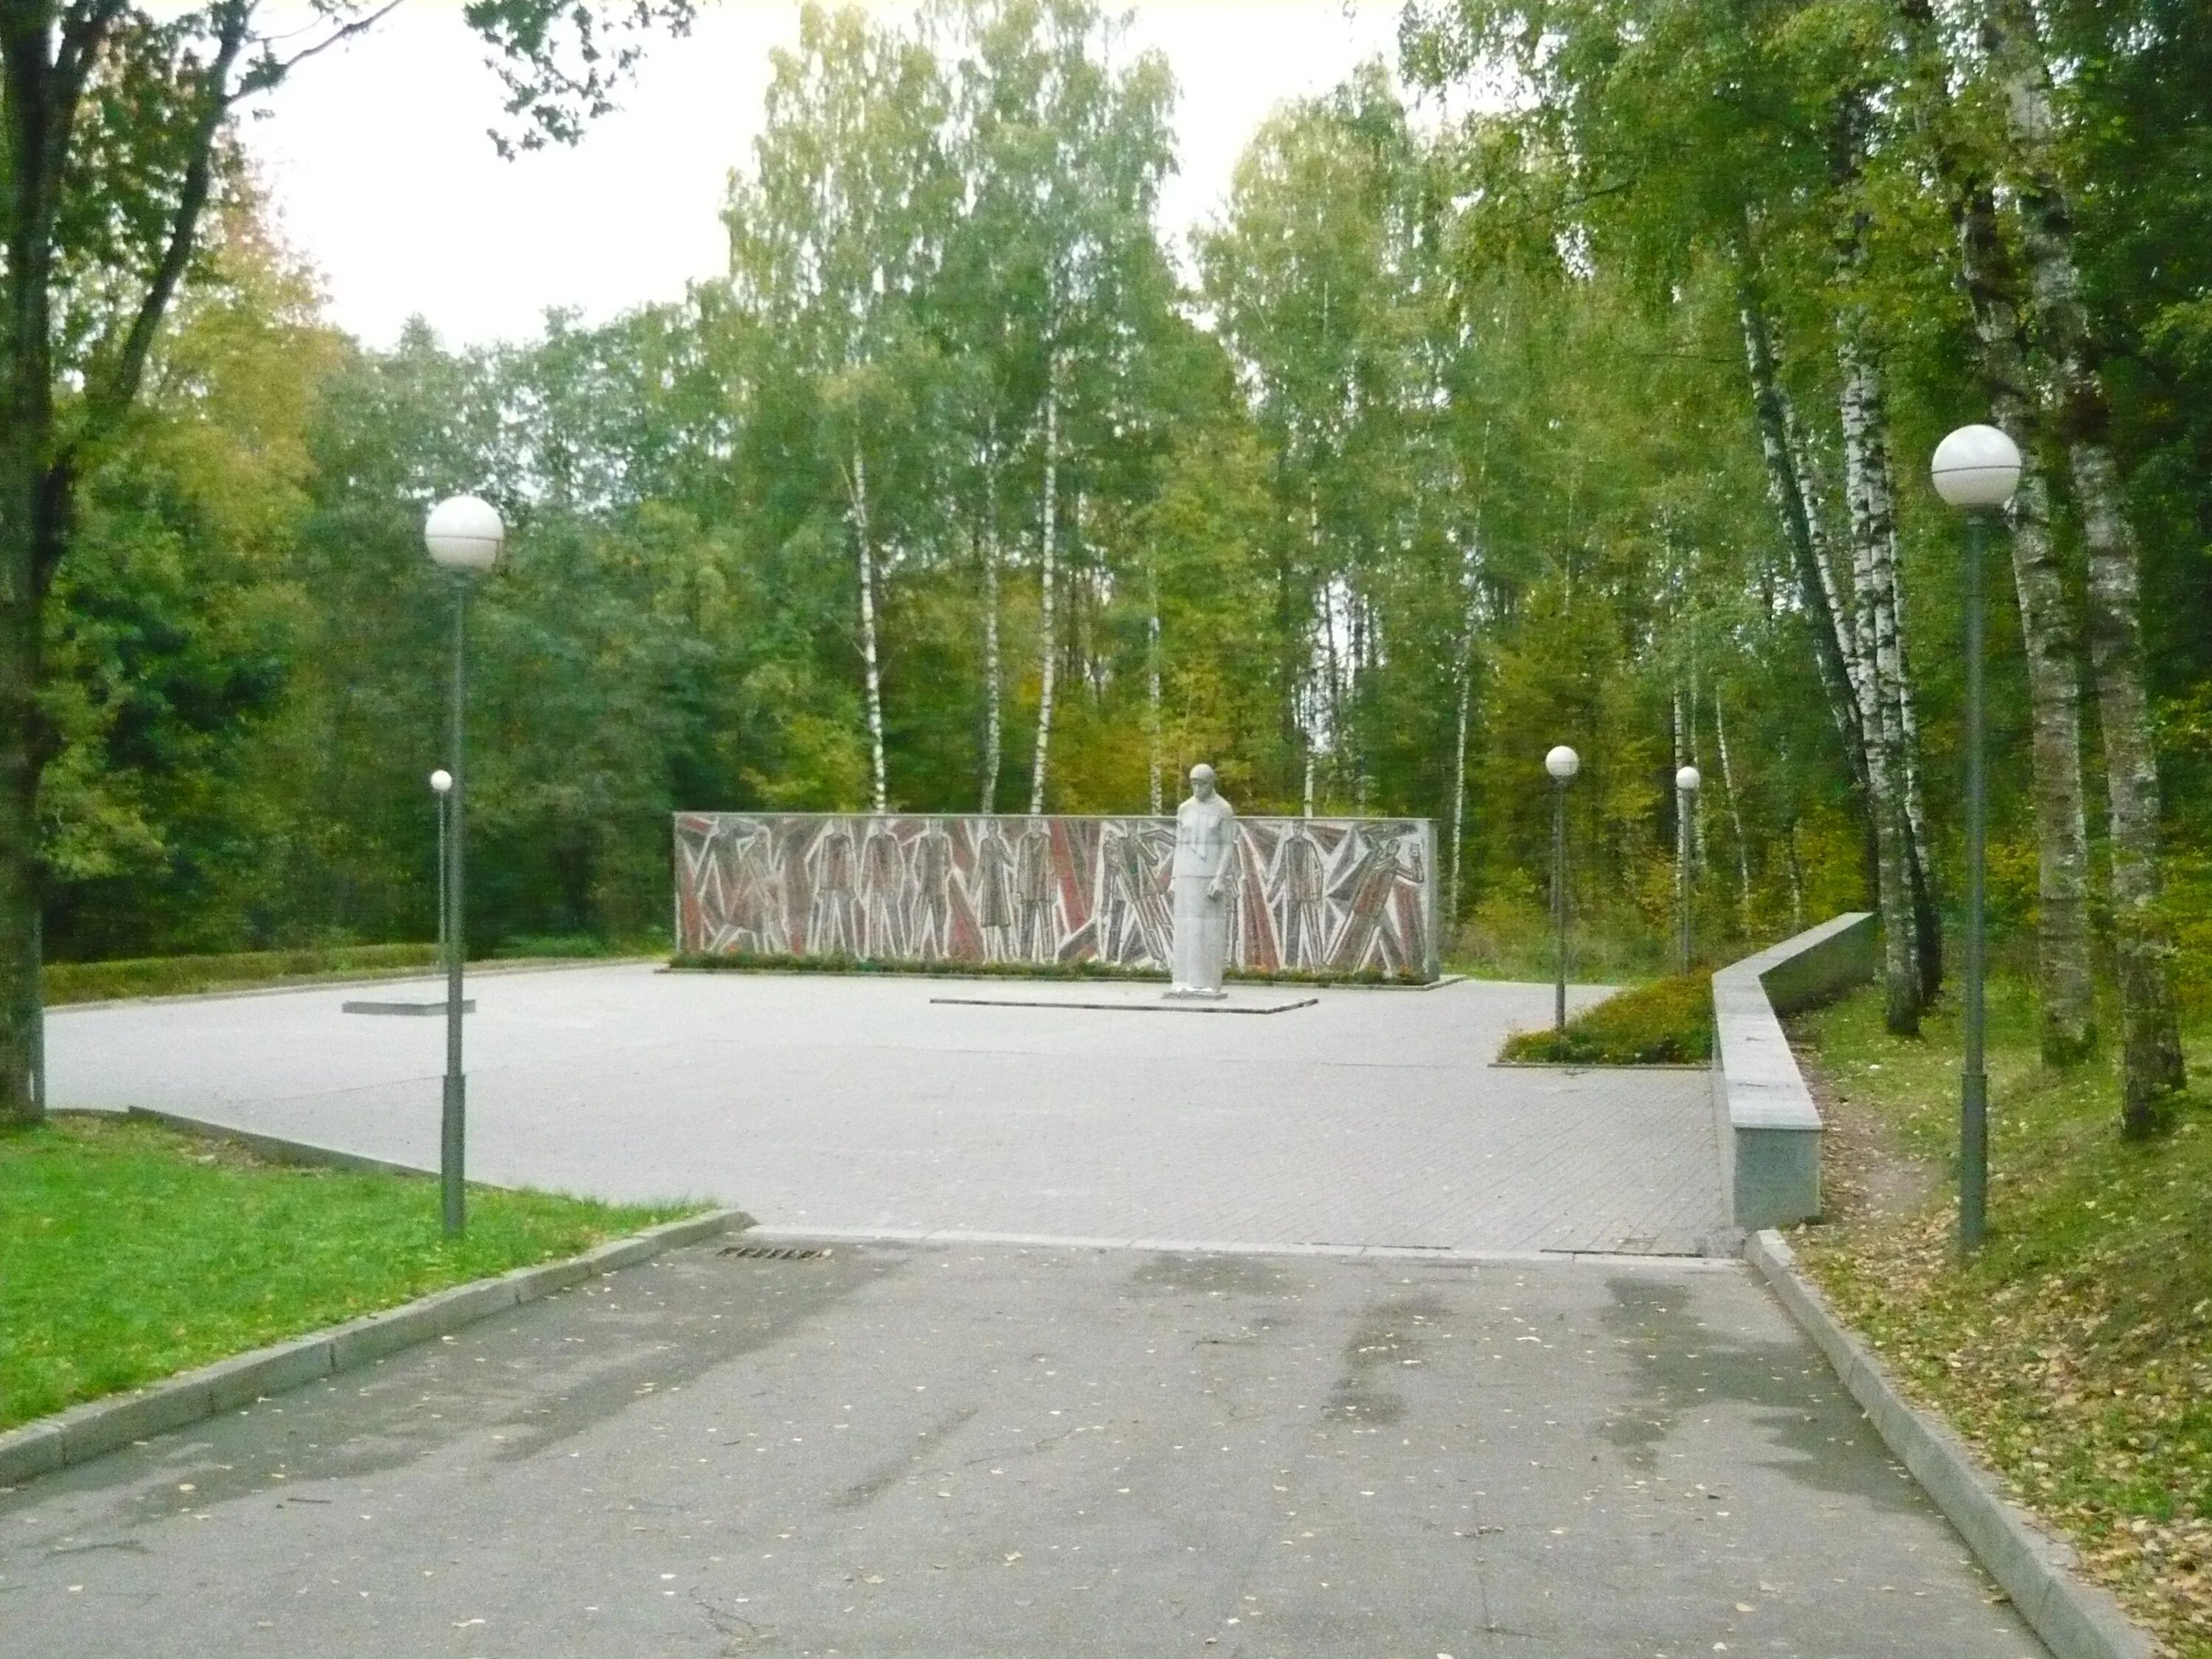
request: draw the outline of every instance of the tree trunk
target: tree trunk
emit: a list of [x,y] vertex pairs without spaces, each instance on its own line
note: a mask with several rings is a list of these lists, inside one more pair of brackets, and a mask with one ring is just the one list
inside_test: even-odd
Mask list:
[[1925,1000],[1903,794],[1905,766],[1893,580],[1893,510],[1881,443],[1879,381],[1865,350],[1847,325],[1839,334],[1838,351],[1842,374],[1841,408],[1858,634],[1862,659],[1861,704],[1869,759],[1869,808],[1876,816],[1879,906],[1883,928],[1886,1020],[1893,1033],[1916,1032]]
[[1447,910],[1449,925],[1456,927],[1460,916],[1467,791],[1466,762],[1472,710],[1473,652],[1476,619],[1475,586],[1470,571],[1467,580],[1468,593],[1456,666],[1457,690],[1456,726],[1452,779],[1452,851],[1448,884]]
[[1727,738],[1721,697],[1717,690],[1712,697],[1717,757],[1720,763],[1723,790],[1727,797],[1738,873],[1737,906],[1740,927],[1747,938],[1753,930],[1747,840]]
[[1042,507],[1042,557],[1041,685],[1029,810],[1032,815],[1042,814],[1044,807],[1057,663],[1055,609],[1057,570],[1058,402],[1058,365],[1056,357],[1048,371],[1046,397],[1046,441]]
[[853,455],[850,477],[851,520],[857,548],[866,706],[872,761],[872,810],[879,815],[888,809],[873,560],[871,536],[868,489],[864,455],[856,446]]
[[1837,589],[1826,551],[1825,535],[1796,457],[1791,416],[1779,384],[1770,325],[1747,292],[1741,314],[1757,423],[1770,493],[1792,556],[1801,604],[1808,616],[1821,679],[1856,781],[1865,788],[1868,775],[1857,687],[1857,648],[1848,612]]
[[2160,914],[2160,787],[2142,670],[2139,556],[2109,442],[2111,413],[2074,251],[2075,223],[2048,145],[2057,127],[2049,70],[2033,11],[2021,0],[2002,0],[1983,19],[1983,46],[2002,79],[2038,343],[2048,358],[2048,392],[2081,517],[2088,564],[2086,622],[2107,774],[2114,916],[2121,1006],[2123,1130],[2138,1137],[2160,1128],[2168,1101],[2187,1085],[2169,971],[2172,949]]
[[[0,1127],[38,1122],[43,1115],[33,1079],[42,1018],[39,918],[37,797],[43,765],[37,699],[40,660],[41,607],[33,595],[34,538],[25,490],[11,489],[4,514],[0,514]],[[37,477],[35,461],[12,453],[7,458],[9,472]],[[9,452],[21,446],[0,439]]]
[[1003,742],[1003,669],[1000,630],[999,525],[998,520],[998,456],[994,418],[986,461],[986,498],[981,545],[984,584],[985,724],[980,811],[986,815],[996,812]]
[[1162,673],[1162,633],[1156,560],[1148,554],[1146,567],[1147,593],[1147,702],[1148,798],[1150,815],[1157,817],[1164,814]]
[[2081,751],[2079,649],[2063,570],[2052,532],[2048,482],[2035,439],[2038,425],[2029,398],[2026,347],[2011,260],[1998,229],[1995,201],[1987,188],[1976,188],[1959,202],[1961,270],[1979,343],[1982,371],[1995,422],[2022,442],[2023,471],[2011,508],[2010,555],[2021,615],[2031,696],[2032,783],[2039,853],[2038,951],[2040,1048],[2046,1063],[2065,1065],[2085,1056],[2094,1042],[2087,834]]

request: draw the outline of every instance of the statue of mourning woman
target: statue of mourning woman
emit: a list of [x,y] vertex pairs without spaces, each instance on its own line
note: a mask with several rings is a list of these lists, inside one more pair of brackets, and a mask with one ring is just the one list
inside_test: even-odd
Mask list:
[[1221,1000],[1227,958],[1231,902],[1237,878],[1235,814],[1230,804],[1218,794],[1213,768],[1201,763],[1190,771],[1191,795],[1178,806],[1172,872],[1173,889],[1172,984],[1169,997]]

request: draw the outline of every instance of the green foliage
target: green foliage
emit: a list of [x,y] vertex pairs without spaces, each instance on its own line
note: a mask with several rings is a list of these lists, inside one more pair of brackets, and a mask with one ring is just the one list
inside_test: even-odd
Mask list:
[[1711,972],[1702,971],[1661,979],[1618,993],[1569,1020],[1563,1037],[1549,1030],[1516,1032],[1507,1040],[1499,1058],[1510,1061],[1615,1066],[1705,1064],[1711,1059],[1713,1024]]
[[1956,1261],[1954,1163],[1957,1143],[1959,1029],[1955,1007],[1940,1006],[1915,1042],[1887,1035],[1878,994],[1863,991],[1800,1023],[1831,1092],[1827,1186],[1842,1195],[1840,1218],[1796,1236],[1800,1259],[1914,1394],[1954,1423],[2027,1505],[2079,1544],[2093,1573],[2120,1590],[2133,1613],[2185,1655],[2205,1655],[2203,1582],[2187,1570],[2212,1513],[2212,1124],[2202,1082],[2172,1135],[2153,1142],[2124,1141],[2112,1134],[2112,1057],[2057,1070],[2040,1062],[2034,1000],[2023,981],[2002,975],[1990,992],[1990,1173],[1988,1244],[1971,1263]]
[[682,1205],[613,1206],[537,1193],[472,1189],[468,1232],[458,1242],[442,1234],[435,1183],[406,1177],[271,1166],[231,1143],[190,1139],[143,1124],[72,1115],[0,1139],[0,1428],[237,1352],[386,1308],[449,1285],[567,1255],[684,1212]]
[[49,963],[43,973],[45,998],[51,1006],[147,996],[182,995],[303,980],[402,972],[434,966],[438,960],[437,946],[430,944],[391,944],[300,948],[271,951]]

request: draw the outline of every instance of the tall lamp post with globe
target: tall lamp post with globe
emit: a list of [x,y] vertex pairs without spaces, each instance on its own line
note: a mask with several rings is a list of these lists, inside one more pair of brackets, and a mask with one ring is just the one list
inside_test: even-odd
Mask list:
[[1701,774],[1694,765],[1680,766],[1675,775],[1678,805],[1678,881],[1680,971],[1686,975],[1691,971],[1693,955],[1693,881],[1692,866],[1693,816],[1697,794],[1702,785]]
[[1931,462],[1932,482],[1943,501],[1967,513],[1965,580],[1965,626],[1966,761],[1966,917],[1963,953],[1964,1049],[1961,1079],[1959,1244],[1962,1255],[1979,1249],[1985,1235],[1987,1164],[1984,962],[1985,820],[1983,566],[1990,524],[2011,499],[2022,472],[2021,453],[2014,441],[1996,427],[1976,423],[1954,430],[1939,443]]
[[496,566],[503,548],[506,530],[497,509],[478,497],[463,495],[439,502],[428,515],[423,538],[431,560],[453,576],[453,621],[447,790],[442,791],[445,826],[442,880],[447,1001],[447,1059],[441,1127],[441,1170],[443,1225],[447,1235],[460,1235],[465,1226],[465,1081],[463,1063],[465,927],[465,799],[464,732],[467,604],[475,580]]
[[1549,750],[1545,760],[1546,770],[1553,781],[1553,903],[1555,953],[1555,1054],[1564,1044],[1566,1019],[1567,897],[1565,860],[1566,850],[1565,800],[1567,786],[1579,771],[1579,757],[1571,747],[1561,744]]

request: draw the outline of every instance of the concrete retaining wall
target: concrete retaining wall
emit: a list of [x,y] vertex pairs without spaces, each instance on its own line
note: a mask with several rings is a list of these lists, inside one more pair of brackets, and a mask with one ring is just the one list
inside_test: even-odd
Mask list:
[[1747,1231],[1791,1224],[1819,1214],[1821,1120],[1784,1033],[1779,1016],[1810,1006],[1872,977],[1875,965],[1876,922],[1872,913],[1849,913],[1716,972],[1713,981],[1715,1039],[1712,1079],[1732,1222]]

